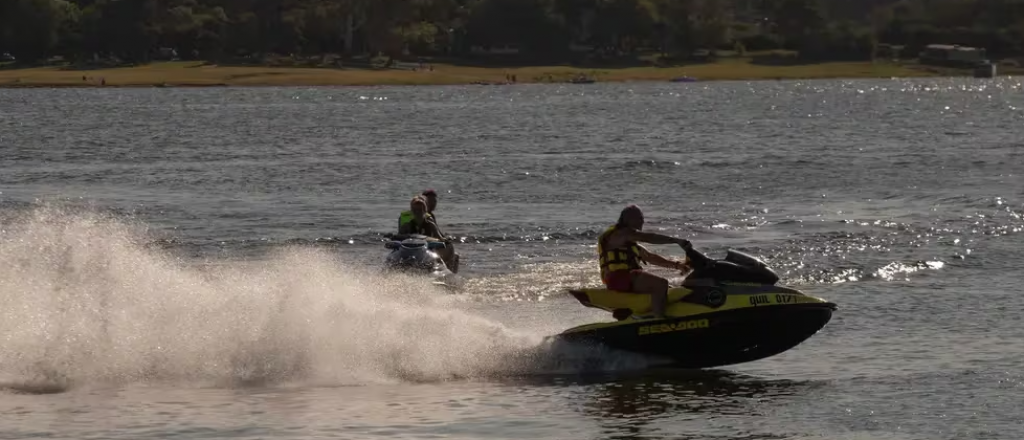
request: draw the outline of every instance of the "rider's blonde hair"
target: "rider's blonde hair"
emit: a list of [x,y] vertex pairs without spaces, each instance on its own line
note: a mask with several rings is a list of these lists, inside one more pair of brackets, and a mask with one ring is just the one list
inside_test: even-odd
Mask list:
[[427,207],[426,201],[424,197],[420,195],[416,195],[418,196],[413,197],[410,202],[410,209],[413,210],[415,205],[420,204],[423,206],[424,212],[426,211]]

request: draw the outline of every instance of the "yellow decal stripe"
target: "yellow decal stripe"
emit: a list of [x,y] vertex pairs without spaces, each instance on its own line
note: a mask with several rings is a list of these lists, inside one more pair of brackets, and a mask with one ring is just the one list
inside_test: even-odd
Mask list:
[[700,320],[681,321],[676,323],[666,324],[657,324],[638,327],[638,335],[644,335],[655,334],[679,331],[683,331],[701,328],[708,328],[710,327],[708,319],[698,319]]

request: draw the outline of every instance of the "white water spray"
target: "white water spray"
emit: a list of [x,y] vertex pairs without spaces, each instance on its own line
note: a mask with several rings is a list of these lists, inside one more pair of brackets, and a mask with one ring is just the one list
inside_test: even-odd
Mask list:
[[57,384],[89,382],[181,381],[223,384],[310,381],[349,385],[413,380],[432,381],[459,378],[574,370],[581,362],[591,368],[595,355],[604,368],[639,367],[636,362],[589,351],[563,352],[555,357],[540,344],[541,335],[520,335],[490,321],[441,306],[426,280],[381,275],[349,267],[336,255],[313,249],[284,249],[264,260],[198,267],[147,246],[145,230],[97,213],[74,213],[58,208],[44,206],[3,225],[0,235],[0,377]]

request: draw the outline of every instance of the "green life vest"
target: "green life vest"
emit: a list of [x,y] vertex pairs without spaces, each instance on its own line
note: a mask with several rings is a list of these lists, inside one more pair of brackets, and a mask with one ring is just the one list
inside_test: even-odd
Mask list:
[[[399,220],[398,228],[401,229],[403,225],[414,221],[415,218],[411,210],[406,210],[401,213]],[[428,213],[424,216],[428,219],[436,223],[436,219],[433,214]]]

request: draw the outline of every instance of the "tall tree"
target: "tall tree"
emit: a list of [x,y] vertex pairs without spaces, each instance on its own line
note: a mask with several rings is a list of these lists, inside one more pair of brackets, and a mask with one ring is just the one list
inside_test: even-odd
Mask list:
[[34,61],[52,55],[62,36],[67,37],[71,36],[71,29],[78,20],[79,12],[77,6],[64,0],[0,0],[0,47],[15,53],[21,60]]

